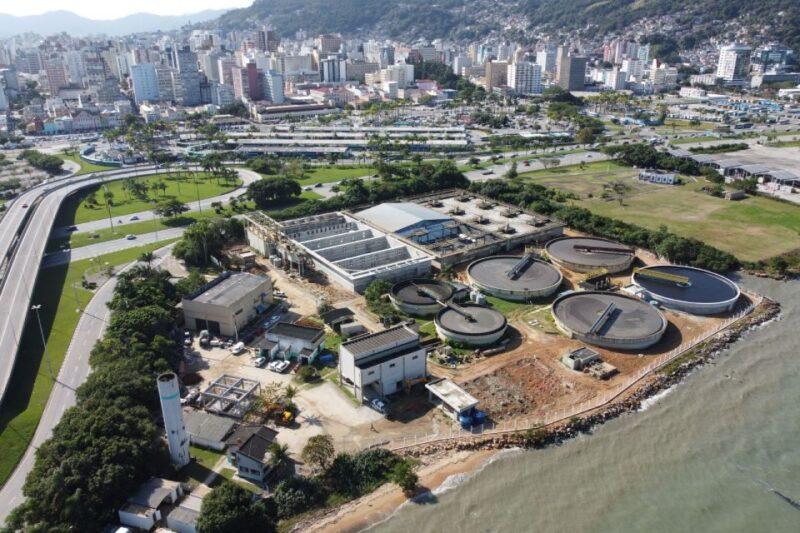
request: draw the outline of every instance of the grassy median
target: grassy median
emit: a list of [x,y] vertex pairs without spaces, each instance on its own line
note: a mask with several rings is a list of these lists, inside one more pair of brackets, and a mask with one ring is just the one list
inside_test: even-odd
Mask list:
[[[47,402],[52,386],[35,316],[29,314],[22,338],[15,368],[11,378],[11,385],[0,409],[0,484],[4,484],[23,455],[33,436]],[[122,265],[132,262],[144,251],[150,251],[164,247],[170,240],[99,256],[94,263],[89,259],[49,268],[37,279],[33,294],[32,303],[41,306],[41,318],[53,374],[57,376],[80,316],[76,309],[85,307],[94,294],[80,287],[81,276],[97,264]]]
[[69,154],[61,153],[57,156],[64,160],[71,161],[80,165],[80,170],[74,174],[77,176],[95,172],[102,172],[116,169],[115,167],[93,164],[82,160],[78,154]]

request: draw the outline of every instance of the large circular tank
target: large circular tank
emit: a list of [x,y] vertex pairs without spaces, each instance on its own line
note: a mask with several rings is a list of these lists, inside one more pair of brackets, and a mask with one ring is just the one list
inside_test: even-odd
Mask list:
[[466,271],[471,285],[490,295],[509,300],[518,301],[526,301],[536,298],[546,297],[554,293],[562,283],[563,277],[560,271],[549,263],[537,260],[530,256],[515,256],[506,255],[489,257],[477,260],[470,264]]
[[436,301],[447,301],[453,296],[454,292],[453,286],[445,282],[429,279],[413,279],[396,283],[391,289],[389,294],[392,302],[399,310],[413,316],[429,316],[438,312],[441,307]]
[[552,314],[558,328],[568,336],[596,346],[626,350],[640,350],[651,346],[660,340],[667,328],[667,320],[659,310],[640,299],[620,294],[597,291],[580,291],[566,294],[555,300],[552,307]]
[[741,293],[739,287],[726,277],[709,271],[693,267],[673,265],[656,265],[635,270],[631,282],[645,291],[648,296],[666,307],[698,315],[709,315],[730,312],[735,306]]
[[498,341],[505,333],[507,326],[507,320],[503,314],[493,309],[473,304],[466,304],[455,307],[443,307],[437,314],[434,321],[437,332],[440,338],[472,346],[483,346],[490,345]]
[[559,266],[577,272],[584,273],[604,269],[609,273],[614,273],[626,270],[632,263],[635,257],[634,250],[611,240],[591,237],[563,237],[550,241],[546,246],[546,251],[550,259]]

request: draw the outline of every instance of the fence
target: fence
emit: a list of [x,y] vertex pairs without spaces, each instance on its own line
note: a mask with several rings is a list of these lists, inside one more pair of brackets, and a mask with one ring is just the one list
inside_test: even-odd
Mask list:
[[511,433],[539,428],[568,420],[574,417],[586,414],[611,404],[646,377],[668,364],[698,345],[710,339],[751,313],[762,300],[760,296],[751,295],[751,303],[710,331],[669,351],[654,358],[649,364],[628,377],[627,382],[619,389],[586,401],[572,407],[558,410],[544,417],[530,416],[497,423],[491,421],[465,430],[455,422],[442,429],[435,421],[433,431],[423,434],[416,434],[393,438],[381,437],[370,440],[348,443],[342,447],[352,451],[380,446],[396,451],[412,448],[417,446],[455,440]]

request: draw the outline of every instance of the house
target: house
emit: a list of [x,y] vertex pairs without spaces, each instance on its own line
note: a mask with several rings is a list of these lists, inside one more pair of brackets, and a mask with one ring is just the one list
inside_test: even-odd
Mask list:
[[350,322],[355,313],[350,308],[336,308],[321,314],[320,317],[326,325],[335,331],[339,331],[339,328],[342,323]]
[[237,467],[238,476],[262,485],[271,468],[269,461],[270,457],[269,448],[275,441],[278,432],[263,426],[242,425],[228,438],[228,453],[229,461]]
[[283,359],[288,360],[296,357],[302,364],[309,364],[314,361],[324,340],[324,330],[320,328],[286,322],[278,322],[266,335],[267,340],[278,344],[278,351],[283,353]]
[[340,383],[353,389],[353,393],[359,401],[364,401],[364,394],[381,397],[401,391],[407,383],[426,377],[427,373],[425,348],[421,346],[419,334],[404,323],[379,332],[356,337],[341,344],[339,352],[339,373]]
[[170,505],[174,505],[183,494],[180,482],[156,478],[151,478],[139,488],[137,492],[127,500],[126,504],[117,512],[122,525],[131,527],[146,531],[151,530],[162,519],[163,513]]
[[238,338],[239,332],[254,318],[265,311],[273,301],[272,282],[268,277],[238,272],[226,272],[192,294],[185,296],[179,306],[183,312],[185,323],[188,328],[200,331],[207,330],[213,335],[222,335]]

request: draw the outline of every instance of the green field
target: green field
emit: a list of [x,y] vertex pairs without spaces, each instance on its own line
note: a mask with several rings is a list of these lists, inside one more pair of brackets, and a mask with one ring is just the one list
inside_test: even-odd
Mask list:
[[303,186],[314,185],[318,183],[324,183],[337,182],[349,178],[369,176],[375,172],[374,168],[370,166],[361,166],[352,168],[336,167],[318,167],[305,173],[305,178],[298,182]]
[[[81,193],[70,198],[63,204],[56,225],[69,225],[108,218],[108,212],[103,195],[106,189],[113,194],[111,217],[117,217],[153,209],[155,203],[166,199],[175,198],[188,204],[199,199],[205,199],[228,193],[242,184],[239,179],[235,184],[221,182],[215,178],[198,172],[196,181],[192,178],[185,175],[170,174],[158,174],[134,179],[148,185],[161,180],[167,185],[164,191],[148,191],[147,200],[133,197],[123,189],[123,183],[129,180],[118,180],[82,190]],[[98,206],[90,206],[84,201],[92,192],[96,193]]]
[[78,154],[67,154],[61,153],[57,156],[63,159],[74,162],[80,165],[81,169],[74,175],[82,175],[94,172],[102,172],[116,169],[114,167],[106,166],[89,163],[82,160]]
[[[686,184],[678,186],[664,186],[641,183],[635,180],[636,170],[613,163],[599,162],[586,165],[584,170],[572,166],[524,174],[525,178],[535,183],[571,191],[581,198],[575,202],[595,213],[652,229],[666,225],[670,231],[682,236],[696,238],[747,261],[756,261],[800,248],[800,207],[758,196],[735,202],[714,197],[699,191],[707,183],[700,178],[684,177]],[[617,202],[602,199],[603,184],[621,178],[632,187],[622,206]]]
[[[0,449],[4,450],[0,456],[0,484],[4,483],[19,461],[33,436],[51,391],[52,386],[37,324],[34,316],[30,315],[26,324],[12,378],[13,386],[9,390],[0,409]],[[32,300],[34,304],[43,305],[40,312],[54,377],[58,373],[80,316],[76,309],[85,306],[92,297],[92,292],[82,289],[80,283],[83,274],[97,264],[123,265],[134,260],[143,252],[163,247],[168,242],[162,242],[100,256],[93,262],[89,259],[51,268],[37,279]]]

